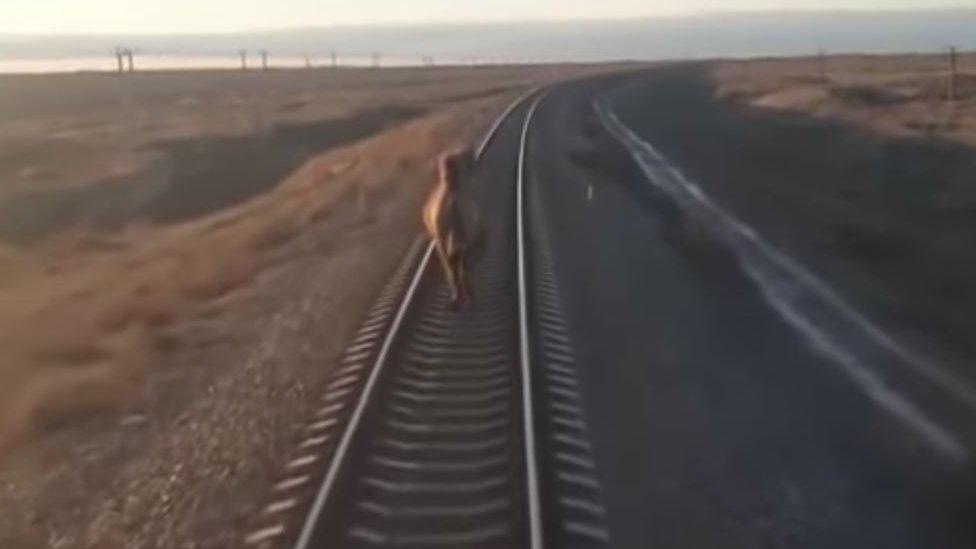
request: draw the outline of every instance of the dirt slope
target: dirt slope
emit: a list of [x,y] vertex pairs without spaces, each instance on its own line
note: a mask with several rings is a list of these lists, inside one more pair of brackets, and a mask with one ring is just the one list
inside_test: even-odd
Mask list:
[[[254,512],[348,336],[367,305],[419,230],[419,206],[432,177],[432,157],[454,142],[473,140],[522,88],[499,87],[481,84],[463,93],[442,86],[440,102],[376,135],[314,156],[269,191],[186,221],[158,224],[137,215],[116,229],[71,224],[28,246],[0,245],[0,415],[0,438],[5,458],[0,463],[0,547],[235,547],[242,528]],[[520,76],[526,83],[561,76],[545,71]]]

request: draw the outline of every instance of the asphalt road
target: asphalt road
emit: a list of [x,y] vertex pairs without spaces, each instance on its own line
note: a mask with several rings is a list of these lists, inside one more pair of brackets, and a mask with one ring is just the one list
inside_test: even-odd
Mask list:
[[[578,355],[582,386],[615,547],[721,548],[976,548],[976,499],[968,451],[975,447],[967,430],[972,411],[953,400],[960,397],[916,381],[877,351],[870,363],[849,362],[845,345],[858,346],[859,331],[835,324],[843,336],[832,354],[817,346],[789,315],[798,310],[778,308],[747,268],[735,239],[724,238],[708,217],[694,218],[683,201],[653,183],[595,109],[593,99],[601,99],[638,138],[653,118],[642,118],[639,87],[655,85],[650,74],[582,81],[553,88],[541,103],[529,132],[528,179],[530,214],[550,228],[557,274]],[[829,329],[834,318],[828,310],[817,317]]]

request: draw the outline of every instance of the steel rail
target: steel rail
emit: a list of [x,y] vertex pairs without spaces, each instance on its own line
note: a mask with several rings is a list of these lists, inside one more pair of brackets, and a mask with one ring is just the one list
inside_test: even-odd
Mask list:
[[[425,273],[430,266],[435,246],[429,243],[413,275],[411,283],[398,308],[397,313],[385,337],[368,379],[344,430],[315,497],[314,502],[306,517],[294,549],[311,549],[319,519],[332,499],[335,486],[345,466],[352,443],[375,392],[376,387],[388,361],[391,350],[400,334],[401,326],[413,303]],[[532,457],[527,460],[527,471],[533,481],[527,487],[529,491],[529,515],[532,549],[541,549],[541,532],[535,447],[534,443],[525,447]],[[539,91],[535,88],[524,94],[511,103],[495,121],[475,152],[475,162],[479,161],[487,147],[497,134],[504,123],[518,107]],[[525,162],[523,157],[527,124],[523,128],[519,164],[520,168],[518,186],[521,190],[521,168]],[[524,317],[526,308],[523,287],[520,302],[520,311]],[[527,334],[526,319],[522,319],[521,334]],[[520,257],[520,266],[524,273],[524,257]],[[534,426],[526,425],[530,433],[534,433]],[[524,393],[523,400],[530,398],[532,393]],[[524,248],[519,240],[519,249],[524,255]],[[519,213],[519,229],[522,230],[521,217]],[[522,342],[524,360],[526,343]],[[532,104],[531,111],[535,109],[537,101]],[[528,371],[523,363],[523,375]],[[523,378],[523,391],[527,387]],[[523,207],[520,200],[517,207]]]
[[518,164],[516,196],[517,248],[520,349],[524,435],[524,446],[526,462],[526,493],[529,518],[529,549],[540,549],[544,547],[538,467],[538,459],[536,448],[532,382],[531,351],[529,337],[527,262],[525,240],[525,186],[529,131],[534,114],[544,95],[539,95],[533,102],[528,112],[522,129]]

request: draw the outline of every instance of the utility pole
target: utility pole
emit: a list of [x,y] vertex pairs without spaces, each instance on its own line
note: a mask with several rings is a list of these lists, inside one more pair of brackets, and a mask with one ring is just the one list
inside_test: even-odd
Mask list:
[[307,55],[304,55],[305,67],[307,69],[311,69],[312,67],[311,61],[309,55],[305,54]]
[[334,50],[330,52],[331,58],[331,63],[332,69],[337,69],[338,67],[338,57],[336,51],[335,52]]
[[380,67],[381,61],[381,55],[378,53],[373,53],[372,56],[372,65],[374,69],[378,69]]
[[134,62],[134,54],[132,49],[125,49],[125,53],[128,59],[128,72],[132,73],[135,71]]
[[248,70],[247,61],[247,54],[246,50],[242,49],[239,52],[240,59],[241,63],[241,69],[242,71],[246,71]]
[[114,53],[116,60],[117,66],[117,70],[119,74],[124,74],[124,64],[123,53],[122,48],[116,46]]
[[268,69],[268,54],[267,50],[261,50],[260,54],[261,58],[261,60],[262,70],[267,71]]
[[957,96],[956,84],[957,80],[957,50],[955,47],[951,47],[949,51],[948,63],[949,67],[947,98],[950,102],[955,101]]

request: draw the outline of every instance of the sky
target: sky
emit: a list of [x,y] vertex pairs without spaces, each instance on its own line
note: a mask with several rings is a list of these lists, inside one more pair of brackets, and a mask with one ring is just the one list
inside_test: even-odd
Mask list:
[[538,20],[588,19],[669,16],[731,11],[796,10],[900,10],[953,7],[971,7],[971,2],[946,0],[593,0],[228,0],[0,0],[0,34],[54,34],[101,33],[150,34],[226,32],[317,27],[340,25]]

